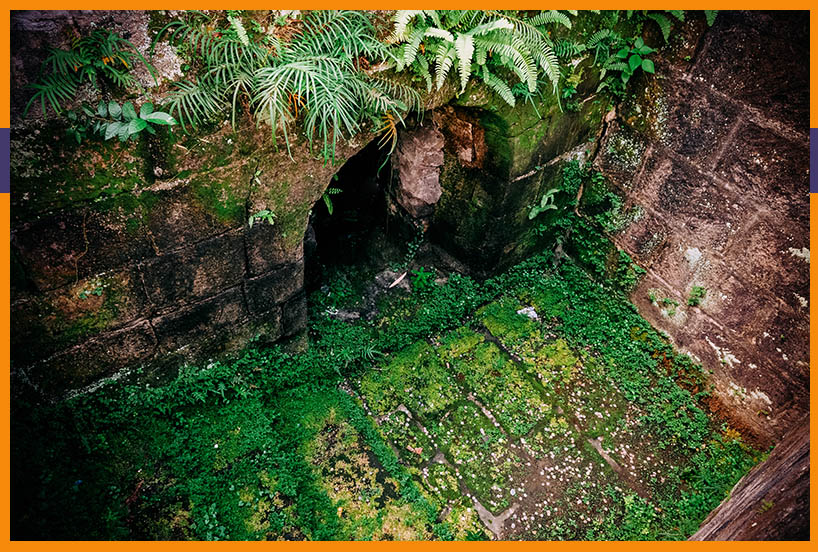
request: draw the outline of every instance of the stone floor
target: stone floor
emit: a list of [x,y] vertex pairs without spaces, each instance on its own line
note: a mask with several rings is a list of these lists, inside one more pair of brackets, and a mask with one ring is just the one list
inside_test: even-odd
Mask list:
[[673,459],[672,452],[659,449],[639,423],[644,412],[627,401],[592,353],[573,349],[564,339],[554,336],[535,310],[509,297],[479,309],[472,322],[437,340],[417,342],[380,367],[370,371],[346,388],[375,419],[382,437],[390,444],[430,502],[442,507],[443,519],[459,529],[461,539],[468,530],[474,530],[478,519],[494,538],[537,538],[540,527],[561,522],[584,528],[603,523],[616,493],[649,500],[665,481],[664,475]]

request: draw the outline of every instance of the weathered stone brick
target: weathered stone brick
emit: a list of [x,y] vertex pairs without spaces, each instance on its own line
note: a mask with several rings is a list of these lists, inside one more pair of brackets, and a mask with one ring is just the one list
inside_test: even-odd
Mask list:
[[247,319],[247,313],[240,287],[235,287],[218,295],[190,305],[175,309],[154,319],[152,323],[155,329],[161,353],[170,353],[181,350],[217,352],[228,339],[231,328]]
[[239,283],[244,275],[245,266],[242,237],[237,233],[231,233],[198,243],[186,249],[161,256],[145,264],[143,269],[145,285],[151,302],[159,308],[174,304],[180,305],[191,303]]
[[43,392],[51,396],[60,395],[68,390],[82,388],[102,378],[111,376],[121,371],[138,365],[149,360],[155,351],[156,340],[148,321],[142,321],[133,325],[99,335],[59,354],[36,364],[26,371],[29,379]]

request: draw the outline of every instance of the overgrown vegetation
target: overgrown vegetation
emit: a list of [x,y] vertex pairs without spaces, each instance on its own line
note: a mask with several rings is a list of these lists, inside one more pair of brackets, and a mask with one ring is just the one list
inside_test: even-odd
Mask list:
[[543,11],[531,18],[510,11],[504,12],[473,10],[409,10],[397,12],[392,40],[399,44],[396,54],[398,72],[408,67],[426,82],[427,90],[432,91],[433,83],[438,90],[442,87],[450,71],[459,75],[460,93],[464,91],[474,73],[511,106],[515,106],[515,98],[505,74],[515,74],[530,95],[536,92],[541,76],[556,91],[560,76],[559,62],[554,52],[554,46],[545,29],[549,25],[561,25],[570,29],[571,23],[567,15],[554,10]]
[[106,29],[98,29],[83,37],[75,37],[69,49],[52,48],[48,57],[42,62],[39,81],[30,85],[35,91],[25,108],[24,113],[27,113],[34,103],[39,102],[44,117],[47,113],[47,105],[58,115],[64,112],[63,105],[74,99],[81,85],[86,82],[98,91],[105,87],[122,89],[133,88],[141,89],[139,82],[129,73],[136,63],[143,63],[156,82],[156,72],[152,65],[142,56],[131,42]]
[[[383,304],[379,319],[346,324],[316,311],[310,321],[311,346],[304,354],[253,345],[235,360],[182,368],[174,382],[162,387],[114,381],[98,392],[51,406],[15,401],[12,432],[14,537],[59,538],[339,539],[394,538],[487,538],[470,502],[444,482],[462,474],[480,497],[491,497],[502,473],[517,463],[503,445],[504,431],[524,437],[531,454],[549,454],[549,439],[542,441],[531,414],[555,420],[552,431],[572,435],[575,429],[556,413],[577,408],[561,385],[607,390],[584,399],[579,412],[608,411],[589,435],[616,435],[622,427],[650,437],[651,454],[662,458],[662,481],[649,482],[651,463],[644,464],[652,498],[639,497],[618,483],[565,491],[599,506],[598,514],[586,521],[569,504],[549,506],[539,538],[664,539],[688,536],[758,456],[737,434],[712,423],[698,402],[707,392],[699,369],[651,328],[620,295],[596,284],[573,262],[563,261],[555,271],[549,254],[533,258],[483,283],[452,273],[445,284],[426,285]],[[396,407],[395,397],[409,408],[413,419],[442,421],[430,438],[403,419],[377,426],[373,416]],[[481,426],[505,461],[481,465],[470,458],[481,448]],[[499,430],[476,412],[463,401],[471,391],[499,418]],[[425,464],[436,445],[459,471],[449,473],[445,464]],[[513,488],[501,483],[497,509],[515,499]],[[516,313],[522,303],[537,309],[538,321]],[[487,328],[502,350],[471,329]],[[458,410],[449,423],[439,416],[455,406]],[[514,365],[505,349],[522,358],[523,366]],[[445,446],[456,427],[462,438]],[[439,521],[444,507],[455,513]]]
[[[620,21],[633,22],[638,33],[647,20],[657,23],[667,43],[672,29],[671,19],[684,21],[685,11],[653,12],[612,12],[587,39],[561,36],[571,31],[576,11],[543,10],[533,14],[511,10],[408,10],[395,12],[390,32],[375,27],[368,12],[349,10],[313,10],[294,20],[280,18],[266,27],[248,14],[235,10],[213,15],[192,11],[160,28],[153,41],[169,40],[184,58],[189,78],[174,83],[163,107],[186,130],[229,117],[235,129],[237,117],[245,115],[270,126],[274,137],[281,135],[289,152],[293,138],[292,124],[297,122],[311,147],[315,143],[326,162],[334,161],[337,143],[366,129],[383,135],[382,144],[396,145],[397,127],[410,111],[423,112],[420,94],[400,77],[400,71],[408,71],[425,84],[427,92],[442,88],[452,74],[456,74],[461,95],[475,76],[513,107],[520,97],[536,106],[533,99],[547,89],[565,99],[568,111],[577,110],[571,61],[592,53],[601,70],[600,87],[621,98],[628,80],[638,71],[654,72],[653,61],[645,57],[654,51],[637,33],[626,39],[615,30]],[[129,71],[141,62],[156,81],[156,71],[129,41],[104,28],[76,38],[68,50],[53,49],[43,64],[40,80],[30,86],[35,90],[24,111],[39,101],[45,116],[47,107],[70,118],[70,135],[80,142],[91,130],[107,137],[116,120],[101,121],[107,116],[87,106],[65,112],[63,106],[73,100],[84,81],[107,94],[143,89]],[[717,12],[709,10],[706,21],[712,25]],[[139,133],[133,123],[129,137]]]
[[[256,342],[235,357],[201,366],[182,366],[171,382],[156,387],[149,373],[137,373],[57,404],[41,404],[35,396],[15,397],[12,419],[12,537],[42,539],[334,539],[489,539],[474,502],[497,514],[516,503],[520,510],[504,529],[513,538],[651,540],[686,539],[761,454],[744,443],[739,433],[707,415],[707,374],[641,318],[624,294],[633,289],[644,271],[609,240],[634,215],[601,175],[576,161],[563,166],[557,187],[544,189],[527,213],[533,237],[557,246],[485,281],[414,264],[425,235],[419,230],[398,267],[412,284],[409,292],[392,291],[378,300],[378,316],[347,322],[333,317],[340,308],[359,300],[365,286],[359,274],[339,271],[312,298],[308,350],[298,353]],[[175,84],[165,113],[154,112],[152,104],[102,102],[96,111],[84,111],[83,130],[122,140],[178,118],[183,127],[198,128],[217,118],[249,116],[267,124],[291,146],[290,124],[299,123],[308,139],[316,138],[325,159],[332,162],[338,142],[366,128],[379,129],[394,146],[396,124],[421,103],[415,90],[381,75],[380,66],[412,71],[432,90],[456,74],[461,94],[475,75],[510,105],[545,88],[560,89],[568,110],[580,78],[561,69],[560,62],[593,50],[604,83],[620,92],[637,71],[653,73],[652,50],[641,37],[625,38],[606,28],[584,43],[549,36],[550,27],[572,28],[569,16],[552,10],[528,18],[513,12],[399,12],[394,19],[393,47],[378,39],[376,29],[366,13],[309,11],[291,33],[271,32],[237,11],[218,17],[190,13],[159,30],[187,56],[192,78]],[[275,224],[275,213],[266,208],[249,216],[246,224]],[[103,282],[92,282],[78,293],[82,300],[103,296]],[[667,41],[666,15],[644,11],[640,16],[657,24]],[[706,297],[706,289],[694,285],[686,302],[693,307]],[[678,301],[650,296],[673,317]],[[330,215],[338,188],[330,187],[322,197]]]
[[234,127],[238,113],[247,112],[270,126],[274,136],[280,132],[289,151],[291,138],[287,126],[296,119],[303,123],[304,135],[319,142],[324,159],[333,160],[339,139],[357,134],[364,125],[385,116],[400,122],[407,111],[421,109],[418,93],[397,81],[381,77],[371,68],[390,59],[391,54],[386,45],[377,39],[368,14],[358,11],[312,11],[305,15],[297,32],[288,39],[271,34],[246,31],[239,14],[227,14],[227,27],[220,27],[218,18],[189,13],[184,19],[171,22],[158,33],[156,40],[166,38],[173,44],[184,45],[197,71],[196,79],[178,82],[167,100],[169,111],[178,118],[184,127],[194,127],[230,112]]

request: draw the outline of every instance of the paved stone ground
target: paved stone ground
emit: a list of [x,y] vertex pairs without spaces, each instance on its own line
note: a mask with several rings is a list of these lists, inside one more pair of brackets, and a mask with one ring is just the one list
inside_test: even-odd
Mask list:
[[666,472],[675,460],[672,451],[660,450],[640,424],[641,409],[628,402],[591,352],[574,350],[565,340],[550,332],[548,323],[536,318],[536,311],[517,313],[526,306],[509,297],[483,307],[470,325],[461,327],[438,340],[420,341],[402,351],[392,361],[362,376],[350,389],[376,421],[381,434],[414,477],[429,501],[442,507],[443,519],[459,529],[460,539],[480,521],[495,539],[537,538],[542,527],[563,524],[585,529],[604,522],[615,495],[639,496],[649,501],[655,492],[662,492]]

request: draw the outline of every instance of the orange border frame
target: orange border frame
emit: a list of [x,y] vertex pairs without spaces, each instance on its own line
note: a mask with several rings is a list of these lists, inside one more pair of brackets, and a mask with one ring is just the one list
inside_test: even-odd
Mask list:
[[[712,2],[695,1],[666,3],[648,2],[580,1],[569,3],[559,2],[552,8],[588,9],[653,8],[682,7],[688,9],[771,9],[810,10],[810,26],[811,30],[818,29],[818,10],[811,10],[811,3],[804,1],[777,2],[773,7],[768,2],[750,1],[716,1]],[[4,378],[0,386],[3,424],[0,428],[0,470],[3,478],[0,486],[0,543],[7,542],[12,550],[33,550],[53,544],[49,542],[10,541],[10,424],[9,420],[10,404],[9,378]],[[3,279],[0,288],[0,360],[8,370],[10,359],[10,195],[0,194],[0,258]],[[329,2],[325,1],[299,1],[266,3],[259,0],[246,0],[228,7],[246,9],[269,9],[278,5],[314,9],[346,8],[351,9],[376,9],[427,6],[432,2],[382,1]],[[4,107],[0,116],[0,127],[9,129],[10,63],[10,12],[0,19],[0,98]],[[451,550],[496,549],[513,550],[534,550],[545,544],[540,542],[497,542],[421,543],[404,542],[387,544],[392,548],[411,550],[430,547]],[[71,1],[36,1],[31,4],[12,0],[9,9],[94,9],[105,10],[117,7],[99,0]],[[769,552],[770,543],[757,542],[676,542],[662,543],[663,547],[732,550],[756,550]],[[546,544],[562,549],[585,550],[599,546],[611,550],[646,550],[657,544],[649,542],[566,542]],[[211,0],[164,2],[148,0],[140,4],[139,9],[226,9],[225,3]],[[290,542],[277,545],[302,550],[318,550],[328,546],[338,549],[351,551],[361,547],[385,546],[383,543],[352,543]],[[267,546],[272,544],[235,542],[210,543],[190,542],[150,543],[165,549],[169,547],[216,547],[220,550]],[[439,9],[496,7],[498,0],[456,1],[436,1],[433,6]],[[810,90],[816,89],[818,74],[818,37],[810,32]],[[57,546],[71,550],[102,550],[112,546],[106,542],[53,542]],[[817,97],[810,92],[810,128],[818,127]],[[541,2],[525,1],[512,3],[515,9],[538,9],[543,7]],[[818,310],[815,306],[818,290],[810,286],[810,318],[814,317]],[[788,550],[810,550],[810,542],[787,542]],[[810,218],[818,213],[818,194],[810,194]],[[118,542],[112,545],[119,549],[136,549],[142,542]],[[818,340],[813,339],[810,328],[810,357],[814,359],[818,348]],[[810,227],[810,250],[818,243],[818,230]],[[811,540],[816,533],[816,518],[814,514],[810,517]],[[814,513],[814,491],[810,489],[810,510]],[[818,276],[818,269],[811,265],[810,278]],[[815,436],[815,427],[810,418],[811,438]],[[810,409],[815,405],[815,396],[810,396]]]

